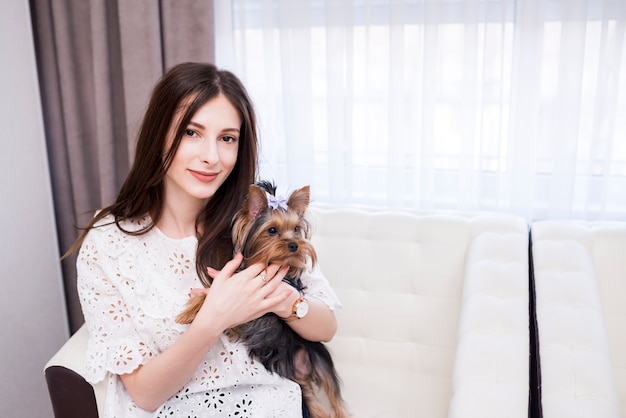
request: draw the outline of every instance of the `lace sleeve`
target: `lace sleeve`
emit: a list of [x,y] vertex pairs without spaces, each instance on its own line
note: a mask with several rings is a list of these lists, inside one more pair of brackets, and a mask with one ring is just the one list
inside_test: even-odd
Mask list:
[[303,283],[306,287],[305,292],[306,296],[314,297],[321,300],[332,310],[343,307],[342,305],[333,289],[328,281],[317,265],[313,268],[308,268],[301,278]]
[[148,361],[154,354],[143,341],[134,324],[132,311],[134,304],[128,293],[124,294],[123,289],[133,289],[122,266],[123,247],[128,238],[114,226],[104,226],[90,231],[82,245],[77,260],[77,286],[82,309],[90,336],[85,361],[85,378],[93,384],[103,380],[107,372],[118,374],[130,373],[140,365]]

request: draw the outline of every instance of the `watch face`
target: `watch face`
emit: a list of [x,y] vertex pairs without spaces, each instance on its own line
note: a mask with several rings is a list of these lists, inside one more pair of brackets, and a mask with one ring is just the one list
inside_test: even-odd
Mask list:
[[295,313],[298,318],[302,318],[303,317],[308,313],[309,307],[308,302],[306,299],[302,299],[298,304],[296,308],[296,312]]

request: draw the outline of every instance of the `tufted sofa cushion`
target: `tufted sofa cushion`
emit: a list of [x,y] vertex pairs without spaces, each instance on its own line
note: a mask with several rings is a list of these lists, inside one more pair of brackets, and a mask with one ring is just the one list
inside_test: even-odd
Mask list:
[[626,417],[626,309],[626,222],[543,221],[532,223],[532,238],[541,367],[543,413],[545,418],[569,417],[574,418],[621,417]]
[[344,395],[354,416],[359,418],[378,417],[528,417],[529,354],[528,319],[528,229],[526,221],[514,216],[489,214],[429,213],[411,211],[315,205],[312,209],[315,228],[313,240],[318,252],[321,268],[332,283],[344,305],[337,313],[339,330],[330,346],[344,384]]

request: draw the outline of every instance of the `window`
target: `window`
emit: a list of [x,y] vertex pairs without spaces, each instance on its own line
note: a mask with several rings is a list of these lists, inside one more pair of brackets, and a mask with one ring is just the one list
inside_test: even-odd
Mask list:
[[310,183],[315,200],[415,207],[425,209],[495,210],[516,213],[531,219],[568,217],[626,219],[626,96],[625,4],[615,0],[473,0],[267,1],[216,0],[217,63],[236,72],[249,89],[260,116],[263,152],[262,175],[275,179],[280,186],[293,188]]

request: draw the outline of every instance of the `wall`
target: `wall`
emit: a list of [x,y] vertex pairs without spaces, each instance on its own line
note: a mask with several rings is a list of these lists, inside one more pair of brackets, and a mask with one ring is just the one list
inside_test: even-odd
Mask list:
[[3,0],[0,4],[0,60],[0,139],[2,146],[0,154],[0,281],[3,290],[0,294],[0,414],[4,418],[49,418],[53,416],[43,370],[45,363],[69,336],[62,289],[59,256],[53,213],[51,192],[38,87],[28,2],[23,0]]

